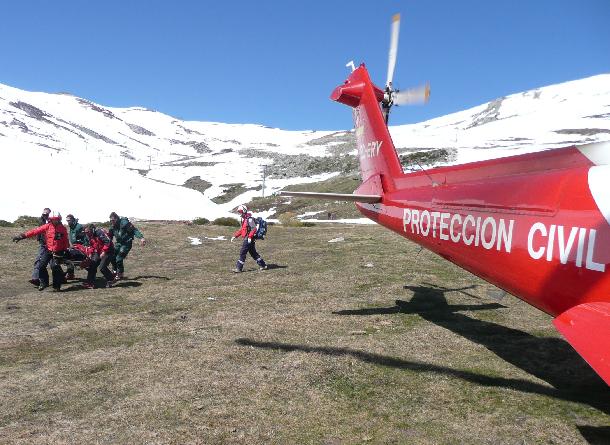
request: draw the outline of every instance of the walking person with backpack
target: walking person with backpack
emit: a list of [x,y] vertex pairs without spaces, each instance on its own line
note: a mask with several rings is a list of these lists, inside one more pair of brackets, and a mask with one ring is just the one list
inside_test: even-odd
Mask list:
[[262,239],[266,231],[266,222],[260,218],[254,218],[245,205],[241,205],[236,209],[241,218],[241,227],[233,235],[231,242],[240,237],[244,238],[240,251],[240,256],[236,263],[236,266],[233,272],[238,273],[242,272],[248,252],[259,266],[259,270],[266,270],[267,266],[265,262],[256,250],[255,243],[257,238]]

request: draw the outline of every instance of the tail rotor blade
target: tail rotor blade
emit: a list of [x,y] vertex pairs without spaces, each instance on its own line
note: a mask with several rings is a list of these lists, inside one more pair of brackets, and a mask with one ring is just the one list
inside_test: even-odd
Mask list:
[[429,100],[430,92],[430,88],[429,84],[427,84],[422,86],[410,89],[394,92],[393,97],[393,105],[399,105],[416,104],[427,103]]
[[388,64],[387,79],[386,86],[389,86],[393,80],[393,76],[396,63],[398,43],[399,32],[400,22],[400,14],[395,14],[392,18],[390,46],[388,60]]

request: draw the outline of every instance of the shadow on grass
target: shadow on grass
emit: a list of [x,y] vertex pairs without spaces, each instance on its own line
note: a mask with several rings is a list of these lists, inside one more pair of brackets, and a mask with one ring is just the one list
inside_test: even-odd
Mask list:
[[75,285],[68,287],[62,286],[61,289],[61,293],[64,293],[78,291],[82,291],[86,290],[85,288],[80,285]]
[[362,351],[349,348],[335,347],[313,346],[274,342],[265,342],[244,338],[239,338],[234,341],[237,345],[287,352],[299,351],[310,353],[317,353],[335,357],[344,356],[349,356],[367,363],[423,373],[434,373],[460,379],[483,386],[492,387],[501,387],[522,392],[542,395],[554,398],[587,404],[607,414],[610,413],[610,408],[607,396],[593,393],[582,394],[578,388],[574,391],[564,391],[531,381],[517,378],[492,377],[478,373],[415,361],[404,360],[399,358]]
[[[403,286],[414,293],[410,301],[396,300],[395,306],[384,308],[370,308],[354,310],[345,310],[333,312],[338,315],[369,315],[402,313],[407,314],[417,314],[422,318],[483,346],[504,360],[553,386],[552,390],[541,390],[539,393],[562,399],[588,404],[606,413],[610,413],[610,389],[565,340],[553,337],[537,337],[525,332],[490,322],[476,319],[457,312],[491,309],[499,309],[505,307],[496,303],[473,305],[449,305],[444,294],[449,292],[462,291],[473,287],[451,289],[423,283],[427,286]],[[533,391],[519,383],[514,389]]]
[[[169,277],[153,275],[144,275],[122,280],[115,283],[112,287],[123,288],[131,288],[138,287],[143,284],[136,280],[147,279],[158,279],[168,281],[172,280]],[[82,286],[87,280],[78,278],[70,281],[62,286],[62,292],[69,292],[90,290],[91,289],[86,289]],[[95,289],[106,288],[106,281],[101,277],[96,277],[95,284]]]
[[131,280],[150,279],[158,279],[168,281],[172,280],[171,279],[171,278],[163,276],[149,275],[143,275],[141,276],[136,276],[136,277],[129,279]]
[[[369,308],[350,310],[343,310],[331,312],[336,315],[377,315],[401,313],[420,314],[425,311],[434,309],[439,304],[432,298],[428,299],[422,300],[419,307],[409,307],[403,302],[397,299],[395,306],[383,308]],[[471,311],[482,310],[501,309],[507,307],[497,303],[489,303],[487,304],[461,305],[447,305],[447,308],[451,313],[459,311]],[[448,291],[459,291],[473,298],[479,299],[475,296],[463,291],[476,286],[470,286],[463,288],[445,290]]]
[[[267,268],[264,272],[272,270],[283,269],[288,268],[288,266],[275,264],[267,264]],[[258,267],[253,269],[253,268],[244,269],[243,268],[242,273],[257,272],[263,272]]]
[[[71,281],[68,285],[64,284],[61,289],[62,293],[66,292],[83,291],[89,291],[93,289],[84,288],[83,285],[86,281],[84,280],[79,280],[77,281]],[[125,280],[115,283],[111,288],[129,288],[138,287],[142,285],[142,283],[136,281],[130,280]],[[106,289],[106,281],[102,278],[97,278],[95,282],[95,286],[93,290],[101,289]]]
[[142,283],[135,281],[120,281],[111,286],[114,288],[133,288],[142,286]]
[[600,427],[576,425],[579,431],[583,437],[589,444],[596,445],[605,445],[610,444],[610,426],[602,426]]

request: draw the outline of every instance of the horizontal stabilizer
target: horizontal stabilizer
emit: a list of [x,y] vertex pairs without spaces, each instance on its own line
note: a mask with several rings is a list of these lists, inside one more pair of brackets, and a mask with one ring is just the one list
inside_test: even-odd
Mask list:
[[282,191],[278,193],[282,196],[288,196],[319,199],[336,200],[348,201],[366,203],[381,203],[382,197],[378,195],[349,194],[331,193],[302,192]]
[[554,319],[553,323],[571,345],[602,378],[610,386],[610,303],[604,302],[594,302],[579,305],[571,308]]

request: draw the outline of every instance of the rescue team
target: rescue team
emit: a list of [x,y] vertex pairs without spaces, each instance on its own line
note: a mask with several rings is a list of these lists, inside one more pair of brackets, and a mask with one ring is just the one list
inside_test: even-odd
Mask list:
[[[51,212],[50,208],[45,208],[40,218],[38,227],[12,238],[15,243],[27,238],[37,237],[39,247],[30,281],[41,291],[50,286],[47,266],[51,267],[53,291],[61,291],[61,285],[75,278],[75,263],[87,271],[87,277],[83,284],[84,288],[93,289],[98,269],[106,280],[105,287],[110,288],[119,280],[124,279],[124,261],[131,249],[134,238],[140,239],[141,245],[145,245],[146,241],[142,233],[125,217],[120,217],[114,211],[109,215],[110,225],[108,230],[89,224],[84,226],[70,213],[66,218],[68,229],[62,224],[61,214]],[[240,205],[237,210],[241,220],[240,229],[234,233],[231,242],[240,237],[244,238],[234,272],[242,272],[248,252],[256,262],[260,270],[266,270],[268,266],[256,250],[255,244],[257,239],[264,239],[267,227],[266,222],[261,218],[254,218],[245,205]],[[61,266],[64,262],[68,266],[65,273]]]
[[[74,264],[79,264],[81,268],[87,270],[87,278],[83,284],[84,288],[93,288],[98,268],[106,280],[105,287],[110,287],[124,276],[124,261],[132,247],[133,238],[140,239],[141,244],[145,245],[146,241],[142,233],[125,217],[119,217],[114,211],[110,215],[110,227],[107,231],[92,224],[85,226],[78,223],[78,219],[71,214],[67,215],[68,230],[62,223],[62,216],[58,213],[52,213],[49,208],[45,208],[39,220],[40,226],[12,238],[15,243],[24,239],[36,237],[39,243],[39,247],[30,282],[41,291],[50,285],[47,266],[50,266],[52,273],[52,286],[54,291],[60,291],[61,285],[74,278]],[[65,274],[61,266],[64,262],[68,266]],[[113,268],[113,272],[108,267],[109,263]]]
[[[477,216],[465,214],[403,208],[403,231],[422,236],[435,238],[476,247],[481,246],[486,250],[494,249],[498,251],[511,252],[515,221],[491,216]],[[584,267],[590,270],[601,272],[605,272],[605,264],[593,261],[597,231],[593,229],[575,227],[567,228],[561,225],[552,224],[548,226],[541,222],[536,222],[528,229],[527,245],[528,253],[532,259],[537,260],[544,259],[549,262],[556,258],[563,264],[567,264],[569,256],[575,256],[575,267]]]

